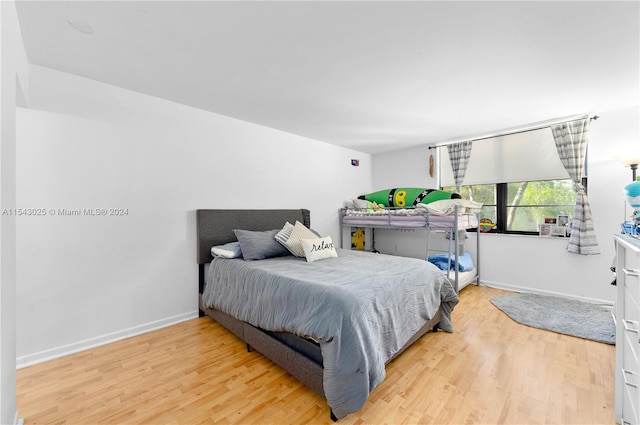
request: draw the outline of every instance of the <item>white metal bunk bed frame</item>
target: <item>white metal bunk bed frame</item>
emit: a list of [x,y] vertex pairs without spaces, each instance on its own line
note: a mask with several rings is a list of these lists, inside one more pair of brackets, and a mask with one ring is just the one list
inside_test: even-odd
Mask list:
[[[451,272],[454,272],[453,282],[456,293],[459,293],[459,243],[460,231],[471,228],[459,229],[459,219],[458,206],[455,206],[453,223],[450,227],[441,224],[431,225],[429,219],[432,214],[426,213],[421,213],[418,215],[425,217],[426,222],[424,226],[408,227],[395,226],[392,221],[393,214],[379,214],[388,217],[388,223],[358,225],[343,222],[347,210],[359,210],[366,211],[366,209],[352,208],[344,208],[340,209],[340,225],[343,227],[371,229],[371,248],[375,253],[375,229],[410,230],[427,230],[427,246],[425,260],[426,262],[431,251],[448,253],[448,261],[451,262],[452,256],[454,261],[454,269],[449,268],[446,272],[449,279],[451,279]],[[431,231],[442,232],[450,232],[449,242],[449,246],[448,250],[438,249],[431,248]],[[473,277],[478,285],[480,281],[480,231],[477,227],[476,234],[476,246],[475,273]],[[479,213],[466,213],[465,215],[473,215],[479,223]],[[385,207],[386,210],[392,210],[395,208]],[[340,245],[344,245],[343,237]]]

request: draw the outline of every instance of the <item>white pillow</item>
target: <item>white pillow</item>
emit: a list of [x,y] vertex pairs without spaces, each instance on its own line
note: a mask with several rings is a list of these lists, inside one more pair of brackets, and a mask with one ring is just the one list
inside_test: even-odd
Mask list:
[[353,199],[353,203],[355,208],[359,208],[364,209],[368,208],[368,207],[370,203],[369,201],[361,199]]
[[302,247],[301,242],[302,239],[315,239],[319,236],[298,221],[296,221],[290,236],[283,245],[294,255],[298,257],[305,257],[305,253]]
[[306,257],[307,262],[311,262],[328,258],[334,258],[338,256],[330,236],[322,238],[310,239],[303,239],[300,241]]
[[280,243],[286,248],[286,243],[290,236],[295,226],[288,222],[286,222],[283,228],[276,234],[275,239]]
[[242,253],[239,242],[232,242],[222,245],[214,246],[211,248],[211,252],[212,256],[216,257],[231,258],[238,258],[242,257]]

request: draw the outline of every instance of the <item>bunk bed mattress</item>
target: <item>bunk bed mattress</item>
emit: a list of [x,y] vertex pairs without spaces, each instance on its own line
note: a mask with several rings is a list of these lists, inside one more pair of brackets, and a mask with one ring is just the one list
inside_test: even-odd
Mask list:
[[[372,214],[368,215],[362,214],[355,214],[350,216],[348,212],[343,216],[342,225],[355,226],[391,227],[404,228],[435,227],[445,227],[450,228],[455,225],[455,216],[451,215],[439,216],[441,215],[412,215]],[[458,215],[458,229],[463,229],[477,227],[478,222],[476,215],[468,214]]]
[[343,217],[343,224],[353,226],[385,226],[409,228],[422,227],[427,227],[427,220],[425,216],[418,215],[410,216],[399,216],[384,214],[377,214],[375,215],[347,215]]
[[[455,222],[455,217],[450,215],[444,216],[434,215],[430,215],[428,219],[428,226],[433,227],[450,227],[454,226]],[[473,228],[478,226],[478,220],[476,214],[462,214],[458,216],[458,229],[462,229]]]
[[244,261],[240,259],[216,259],[211,262],[206,286],[202,297],[204,305],[214,308],[262,329],[278,332],[289,332],[318,341],[321,349],[324,369],[323,383],[325,396],[335,415],[339,418],[362,408],[371,390],[384,380],[386,361],[393,357],[413,335],[441,309],[442,317],[439,328],[451,332],[450,314],[458,299],[450,281],[436,267],[425,261],[407,258],[338,249],[338,257],[309,263],[303,258],[288,256],[256,261]]

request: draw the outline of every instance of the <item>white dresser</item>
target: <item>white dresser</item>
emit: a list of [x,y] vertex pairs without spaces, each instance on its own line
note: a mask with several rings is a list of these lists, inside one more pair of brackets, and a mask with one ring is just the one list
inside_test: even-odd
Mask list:
[[627,235],[615,235],[617,258],[616,274],[617,280],[617,295],[615,311],[616,325],[616,363],[615,386],[615,421],[621,425],[640,424],[640,277],[640,240]]

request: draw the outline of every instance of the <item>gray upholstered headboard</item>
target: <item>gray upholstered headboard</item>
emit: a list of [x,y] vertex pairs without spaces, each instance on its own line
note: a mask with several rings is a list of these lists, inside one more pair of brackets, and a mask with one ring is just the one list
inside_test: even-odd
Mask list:
[[219,245],[237,240],[232,230],[239,229],[262,231],[282,228],[287,221],[294,224],[296,220],[310,227],[310,211],[305,209],[294,210],[290,209],[267,209],[263,210],[241,209],[201,209],[196,211],[197,237],[197,264],[205,264],[211,262],[211,246]]

